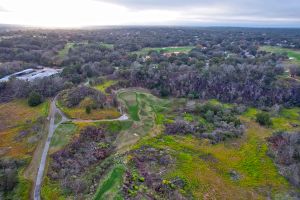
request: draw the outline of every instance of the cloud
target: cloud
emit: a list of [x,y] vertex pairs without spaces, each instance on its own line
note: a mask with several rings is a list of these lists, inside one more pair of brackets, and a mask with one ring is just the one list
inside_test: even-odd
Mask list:
[[247,25],[256,26],[296,26],[300,27],[300,4],[299,0],[290,0],[286,1],[272,0],[25,0],[0,0],[0,23],[22,24],[27,25],[59,27],[73,27],[99,25],[195,25],[220,25],[224,26],[228,25],[233,26]]
[[0,12],[7,12],[9,11],[0,5]]
[[289,22],[296,23],[300,26],[300,0],[294,0],[283,1],[275,0],[174,0],[170,1],[154,0],[95,0],[98,1],[104,1],[124,6],[132,10],[161,10],[176,11],[182,14],[182,18],[178,21],[217,21],[220,23],[228,21],[237,22],[237,21],[241,22],[266,23],[270,22],[285,23]]

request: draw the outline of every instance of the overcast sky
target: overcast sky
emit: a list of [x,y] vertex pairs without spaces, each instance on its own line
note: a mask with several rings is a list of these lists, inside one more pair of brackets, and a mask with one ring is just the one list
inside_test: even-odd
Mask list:
[[300,27],[300,0],[169,0],[90,0],[0,0],[0,23],[7,24],[16,24],[49,27],[75,27],[99,25],[178,25],[201,26],[256,26],[279,27]]

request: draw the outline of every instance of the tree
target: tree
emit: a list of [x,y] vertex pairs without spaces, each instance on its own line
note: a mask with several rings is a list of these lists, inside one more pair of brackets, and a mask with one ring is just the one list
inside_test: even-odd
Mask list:
[[273,124],[270,116],[269,113],[263,112],[259,112],[261,113],[256,114],[256,123],[257,121],[260,125],[267,126],[271,126]]
[[28,101],[28,105],[32,107],[34,107],[42,103],[42,99],[41,95],[34,91],[30,93]]

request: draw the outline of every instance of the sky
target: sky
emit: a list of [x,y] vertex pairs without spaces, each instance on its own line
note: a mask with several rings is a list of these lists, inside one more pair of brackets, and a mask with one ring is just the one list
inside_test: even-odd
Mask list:
[[89,26],[112,25],[143,25],[196,26],[238,26],[261,27],[300,27],[300,0],[0,0],[0,24],[16,24],[20,25],[56,28],[72,28]]

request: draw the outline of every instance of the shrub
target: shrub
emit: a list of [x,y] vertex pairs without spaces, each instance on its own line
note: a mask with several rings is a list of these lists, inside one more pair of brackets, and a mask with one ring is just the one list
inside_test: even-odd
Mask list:
[[29,106],[34,107],[42,103],[42,99],[41,95],[36,92],[31,92],[29,96],[28,103]]
[[91,112],[91,107],[90,106],[86,106],[86,109],[85,110],[87,114],[90,114]]
[[261,113],[256,114],[256,123],[257,121],[260,125],[267,126],[271,126],[273,124],[270,116],[269,113],[263,112],[259,112]]

